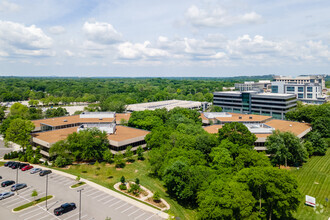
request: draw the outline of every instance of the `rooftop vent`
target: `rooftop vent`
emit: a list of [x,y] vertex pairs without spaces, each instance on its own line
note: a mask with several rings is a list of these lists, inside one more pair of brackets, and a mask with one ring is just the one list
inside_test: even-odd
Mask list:
[[288,126],[292,127],[292,124],[291,124]]
[[103,120],[103,118],[99,118],[99,120]]
[[252,119],[252,116],[249,116],[249,119]]
[[67,122],[67,119],[62,120],[65,122]]
[[242,119],[242,116],[239,116],[239,119]]

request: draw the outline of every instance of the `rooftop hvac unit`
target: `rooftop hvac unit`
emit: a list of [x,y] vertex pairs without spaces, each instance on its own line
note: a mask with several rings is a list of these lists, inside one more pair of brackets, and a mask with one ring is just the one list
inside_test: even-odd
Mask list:
[[103,118],[99,118],[99,120],[103,120]]
[[239,119],[242,119],[242,116],[239,116]]
[[252,119],[252,116],[249,116],[249,119]]
[[67,122],[67,119],[62,120],[65,122]]

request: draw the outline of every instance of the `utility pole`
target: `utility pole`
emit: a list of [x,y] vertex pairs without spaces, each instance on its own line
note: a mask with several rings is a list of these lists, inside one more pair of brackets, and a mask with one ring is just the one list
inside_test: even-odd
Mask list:
[[46,176],[46,210],[48,210],[47,206],[47,202],[48,190],[48,173]]
[[81,220],[81,191],[84,190],[83,188],[76,191],[79,192],[79,220]]

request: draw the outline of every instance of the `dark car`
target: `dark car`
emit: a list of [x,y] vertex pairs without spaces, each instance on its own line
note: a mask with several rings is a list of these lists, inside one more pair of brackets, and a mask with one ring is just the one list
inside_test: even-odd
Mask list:
[[54,210],[54,214],[57,216],[61,215],[72,210],[76,209],[76,207],[75,203],[66,203],[64,204],[63,204],[59,207]]
[[20,164],[21,163],[17,162],[15,163],[10,167],[13,169],[18,169],[20,165]]
[[39,175],[42,176],[52,173],[52,171],[50,170],[43,170],[41,171],[40,171]]
[[19,165],[19,169],[21,169],[30,164],[24,163],[20,163]]
[[11,191],[16,191],[26,187],[28,186],[24,183],[18,183],[20,184],[16,184],[11,187]]
[[15,162],[13,161],[9,161],[4,164],[5,167],[9,166],[13,163]]
[[16,182],[12,180],[8,180],[1,183],[2,188],[3,187],[5,187],[11,185],[15,183]]
[[9,163],[8,167],[10,168],[14,165],[18,163],[19,162],[13,161],[10,163]]

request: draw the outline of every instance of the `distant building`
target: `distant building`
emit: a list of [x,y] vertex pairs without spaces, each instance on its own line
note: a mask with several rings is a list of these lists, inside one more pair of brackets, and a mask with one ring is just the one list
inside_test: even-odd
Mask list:
[[222,124],[234,122],[247,123],[253,123],[251,124],[258,123],[263,123],[272,119],[272,117],[270,116],[259,115],[247,114],[238,113],[220,112],[202,112],[201,117],[203,125],[216,124]]
[[[256,135],[257,139],[255,143],[254,142],[255,150],[260,151],[264,151],[268,149],[265,146],[266,138],[272,134],[274,130],[278,130],[282,132],[291,132],[300,138],[304,137],[307,134],[312,130],[311,124],[305,123],[296,122],[281,120],[272,119],[265,122],[257,123],[243,123],[249,130],[252,133]],[[216,125],[212,125],[204,127],[204,130],[208,132],[209,133],[218,133],[218,130],[222,128],[224,124],[214,124]]]
[[235,89],[236,89],[242,92],[245,91],[252,91],[265,92],[270,91],[271,85],[271,81],[269,80],[260,80],[259,82],[249,81],[247,81],[243,83],[235,83]]
[[195,101],[175,100],[165,100],[167,101],[163,101],[153,102],[143,103],[127,105],[126,110],[129,111],[136,111],[153,110],[158,109],[165,108],[168,110],[170,110],[176,107],[186,108],[190,109],[194,109],[207,108],[208,104],[209,103]]
[[284,119],[286,113],[296,107],[296,102],[297,100],[295,94],[285,94],[263,93],[259,93],[255,91],[247,91],[243,92],[235,91],[229,92],[213,92],[213,105],[219,106],[226,112],[240,113],[249,114],[256,114],[270,116],[274,118],[280,119]]
[[295,77],[287,76],[274,76],[273,79],[274,82],[283,82],[286,84],[298,84],[302,85],[307,83],[311,83],[320,84],[322,90],[326,88],[325,83],[325,77],[322,75],[309,75],[307,76],[299,76]]

